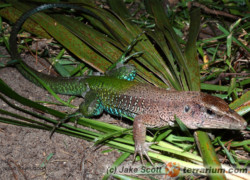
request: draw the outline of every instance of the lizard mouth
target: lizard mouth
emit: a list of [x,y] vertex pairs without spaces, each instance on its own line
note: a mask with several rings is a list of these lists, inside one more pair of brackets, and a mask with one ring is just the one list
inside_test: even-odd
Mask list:
[[197,123],[197,127],[199,128],[214,129],[223,129],[238,130],[242,130],[246,129],[247,125],[247,123],[239,114],[234,111],[229,114],[225,113],[220,115],[215,115],[215,117],[214,118],[208,117],[203,118],[203,120],[199,123]]
[[232,119],[231,122],[230,124],[229,122],[229,128],[232,129],[237,129],[242,130],[246,129],[247,125],[247,122],[236,112],[232,110],[230,110],[230,112],[227,118]]

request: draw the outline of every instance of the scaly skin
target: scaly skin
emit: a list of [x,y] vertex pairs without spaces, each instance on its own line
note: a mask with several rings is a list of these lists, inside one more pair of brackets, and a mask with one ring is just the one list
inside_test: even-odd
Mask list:
[[[146,127],[160,127],[169,125],[173,126],[175,123],[174,115],[180,118],[185,125],[191,129],[205,128],[212,129],[228,129],[241,130],[245,129],[247,124],[245,120],[235,112],[231,110],[225,101],[219,98],[200,92],[188,92],[170,91],[150,85],[137,82],[120,79],[113,77],[111,71],[105,74],[109,76],[98,76],[76,77],[67,78],[57,77],[52,77],[38,72],[28,67],[31,71],[48,85],[57,93],[71,95],[81,96],[85,97],[85,102],[80,105],[79,111],[86,117],[101,114],[103,110],[111,114],[118,116],[126,115],[134,118],[133,132],[135,143],[135,156],[138,152],[142,158],[143,154],[151,161],[147,154],[149,147],[152,143],[145,143]],[[10,47],[12,59],[16,59],[21,61],[21,56],[17,53],[16,36],[23,22],[31,15],[42,10],[55,7],[76,8],[72,5],[54,5],[43,5],[28,12],[21,17],[13,28],[10,39]],[[40,83],[19,64],[15,66],[27,79],[40,86]],[[77,7],[77,9],[82,10],[87,13],[92,15],[92,13],[82,8]],[[119,68],[117,68],[115,73],[119,72]],[[133,75],[126,79],[132,79]]]

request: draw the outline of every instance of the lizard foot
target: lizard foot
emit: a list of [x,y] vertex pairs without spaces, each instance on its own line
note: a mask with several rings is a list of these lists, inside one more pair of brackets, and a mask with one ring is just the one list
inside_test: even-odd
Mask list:
[[141,161],[141,162],[144,166],[143,157],[144,154],[148,160],[151,164],[153,166],[154,166],[152,162],[150,157],[149,157],[147,152],[150,151],[158,153],[158,152],[153,150],[149,148],[152,144],[156,144],[159,142],[145,142],[141,143],[136,143],[135,146],[135,151],[133,159],[133,163],[135,161],[137,153],[138,154],[139,154]]
[[50,140],[52,136],[56,129],[60,127],[59,126],[63,123],[65,123],[65,121],[73,117],[75,117],[74,126],[75,128],[77,124],[77,122],[79,117],[82,116],[81,113],[77,112],[74,113],[69,115],[67,115],[62,119],[60,119],[56,125],[54,125],[53,129],[51,131],[50,136]]

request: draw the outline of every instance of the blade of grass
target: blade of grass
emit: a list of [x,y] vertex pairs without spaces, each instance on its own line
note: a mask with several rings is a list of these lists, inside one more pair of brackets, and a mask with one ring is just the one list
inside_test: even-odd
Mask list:
[[247,91],[247,92],[243,94],[240,98],[237,99],[228,106],[232,109],[236,109],[236,108],[241,106],[243,104],[249,101],[250,101],[250,91]]
[[225,151],[225,155],[226,154],[228,158],[231,163],[231,164],[235,165],[236,163],[233,157],[228,150],[220,140],[218,137],[217,140],[219,144],[223,149]]
[[196,40],[198,36],[200,28],[200,10],[198,7],[190,12],[190,19],[191,17],[190,23],[188,39],[185,50],[185,54],[187,62],[186,61],[188,73],[192,82],[191,85],[189,81],[189,86],[191,90],[195,91],[199,91],[200,89],[200,76],[198,60],[196,42]]
[[[223,92],[227,92],[230,88],[230,86],[215,85],[211,84],[201,83],[201,89],[204,90],[219,91]],[[243,90],[240,88],[239,88],[234,89],[238,92],[242,92]]]
[[[215,170],[217,169],[218,171],[221,167],[221,165],[218,159],[210,140],[208,136],[205,132],[201,131],[195,131],[194,138],[195,136],[196,142],[197,144],[198,142],[198,147],[203,160],[203,163],[206,168],[212,168]],[[225,180],[226,178],[224,174],[222,173],[212,173],[208,174],[210,179],[214,180],[218,180],[222,179]],[[218,172],[220,172],[219,170]]]

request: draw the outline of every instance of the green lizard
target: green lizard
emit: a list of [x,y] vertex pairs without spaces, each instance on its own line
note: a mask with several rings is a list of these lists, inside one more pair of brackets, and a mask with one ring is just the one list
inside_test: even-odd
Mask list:
[[[151,127],[174,126],[175,122],[174,115],[177,115],[188,128],[193,129],[203,128],[214,129],[228,129],[241,130],[245,129],[247,124],[245,120],[239,115],[235,111],[231,110],[225,101],[219,98],[201,92],[183,91],[170,91],[147,84],[139,83],[141,82],[132,81],[136,75],[136,71],[134,67],[129,65],[124,65],[123,62],[118,62],[107,71],[104,76],[96,76],[74,77],[67,78],[61,77],[54,77],[40,73],[31,68],[26,65],[30,70],[34,74],[49,85],[51,89],[57,93],[69,95],[81,96],[86,99],[79,107],[79,112],[85,117],[89,117],[99,115],[104,111],[117,116],[125,115],[134,118],[133,131],[135,146],[135,150],[134,159],[138,152],[142,160],[144,155],[153,164],[147,153],[151,144],[145,142],[146,131],[146,127]],[[13,27],[10,38],[10,50],[12,59],[21,61],[15,67],[28,79],[39,86],[41,86],[38,80],[28,72],[24,70],[23,66],[20,63],[23,63],[18,52],[16,40],[17,34],[25,20],[34,13],[47,9],[56,7],[65,8],[73,8],[95,17],[100,18],[88,10],[78,6],[67,4],[46,4],[35,8],[25,13],[19,19]]]

